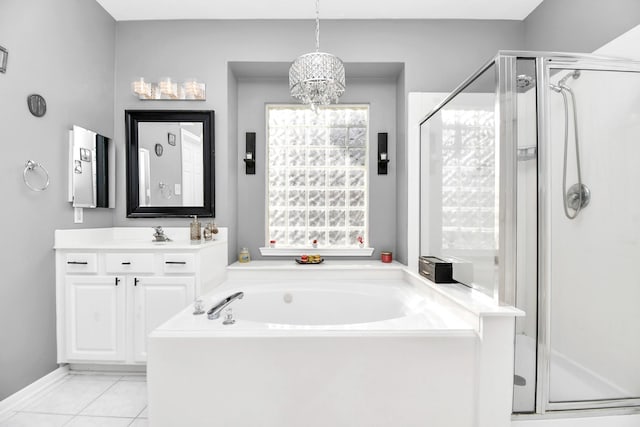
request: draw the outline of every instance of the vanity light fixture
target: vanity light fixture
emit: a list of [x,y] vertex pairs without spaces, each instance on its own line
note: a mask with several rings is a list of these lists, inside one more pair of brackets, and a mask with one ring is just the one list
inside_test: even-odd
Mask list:
[[160,91],[161,95],[165,95],[172,99],[178,98],[178,87],[177,83],[173,82],[170,77],[162,77],[159,83]]
[[199,82],[195,79],[188,79],[183,83],[185,94],[186,99],[205,99],[205,84]]
[[137,94],[140,99],[147,99],[151,98],[152,92],[152,87],[151,83],[146,83],[144,79],[145,78],[141,77],[133,82],[132,83],[132,89],[135,94]]
[[206,85],[194,79],[188,79],[182,83],[173,81],[170,77],[162,77],[159,82],[147,82],[142,76],[131,83],[131,87],[134,94],[141,100],[206,100]]
[[311,53],[303,54],[294,61],[289,70],[289,83],[291,96],[298,99],[303,103],[311,106],[314,110],[320,105],[336,104],[345,91],[345,71],[343,63],[337,56],[319,51],[319,0],[316,0],[316,29],[315,33],[316,39],[316,51]]

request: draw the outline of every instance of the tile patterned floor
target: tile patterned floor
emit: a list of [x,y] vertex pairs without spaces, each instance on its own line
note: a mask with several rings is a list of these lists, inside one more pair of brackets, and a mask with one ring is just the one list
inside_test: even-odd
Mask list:
[[0,419],[0,427],[148,427],[146,377],[142,375],[127,375],[70,373],[49,389],[20,405],[16,410]]

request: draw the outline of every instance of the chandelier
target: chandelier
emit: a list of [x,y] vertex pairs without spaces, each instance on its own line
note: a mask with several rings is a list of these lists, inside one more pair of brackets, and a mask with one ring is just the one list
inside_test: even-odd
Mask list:
[[291,95],[305,104],[309,104],[314,109],[321,105],[327,105],[338,102],[339,98],[345,91],[345,74],[343,62],[337,57],[331,54],[319,52],[319,0],[316,0],[316,51],[299,56],[292,64],[289,71],[289,83]]

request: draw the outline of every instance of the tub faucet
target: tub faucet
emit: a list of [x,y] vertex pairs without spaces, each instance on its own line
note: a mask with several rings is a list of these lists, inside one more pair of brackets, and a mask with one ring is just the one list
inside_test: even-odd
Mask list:
[[209,320],[214,320],[220,317],[220,314],[224,308],[230,304],[237,299],[242,299],[245,293],[242,292],[238,292],[229,296],[217,304],[208,311],[207,314]]

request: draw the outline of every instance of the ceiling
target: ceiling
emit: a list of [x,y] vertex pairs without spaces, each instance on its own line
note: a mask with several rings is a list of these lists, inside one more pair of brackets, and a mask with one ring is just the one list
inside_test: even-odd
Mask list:
[[[524,20],[543,0],[359,0],[321,0],[320,5],[320,19],[477,19]],[[100,5],[118,21],[137,20],[208,19],[311,19],[315,17],[315,2],[311,0],[97,0]]]

